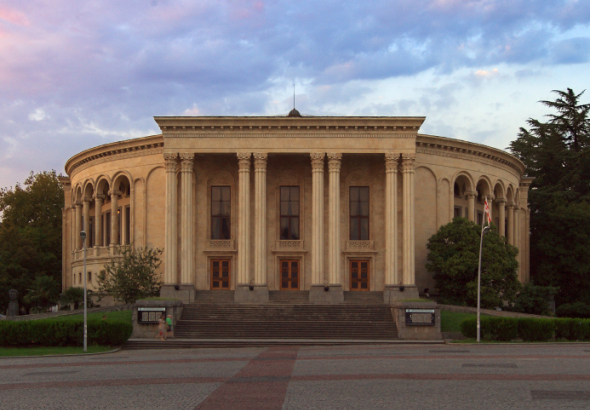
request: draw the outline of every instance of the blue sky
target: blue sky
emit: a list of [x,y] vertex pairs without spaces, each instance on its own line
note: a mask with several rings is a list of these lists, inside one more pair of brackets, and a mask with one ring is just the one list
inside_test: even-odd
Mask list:
[[[537,101],[553,98],[550,90],[572,88],[577,92],[588,88],[590,69],[590,0],[539,1],[525,0],[459,0],[343,1],[158,0],[94,1],[50,0],[0,1],[0,188],[24,181],[29,172],[54,169],[63,173],[64,162],[77,152],[104,143],[159,133],[153,115],[285,115],[292,107],[293,80],[297,91],[297,108],[305,115],[392,115],[427,116],[421,132],[477,142],[505,149],[529,116],[540,119],[549,111]],[[582,100],[590,103],[590,92]]]

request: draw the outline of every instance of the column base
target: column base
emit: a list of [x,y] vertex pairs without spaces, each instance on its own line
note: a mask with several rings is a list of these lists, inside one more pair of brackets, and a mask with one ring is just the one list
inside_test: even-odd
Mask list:
[[416,285],[386,285],[383,293],[384,299],[384,303],[389,304],[393,302],[405,300],[415,299],[419,299],[419,291]]
[[251,285],[241,284],[236,286],[235,290],[234,299],[235,303],[248,303],[257,304],[268,303],[269,299],[269,293],[267,285]]
[[168,298],[180,300],[184,303],[190,303],[195,300],[196,290],[194,284],[189,284],[177,285],[167,284],[163,285],[160,291],[160,297],[164,298]]
[[340,304],[344,302],[343,287],[339,284],[331,284],[329,285],[312,285],[309,292],[309,302],[316,304]]

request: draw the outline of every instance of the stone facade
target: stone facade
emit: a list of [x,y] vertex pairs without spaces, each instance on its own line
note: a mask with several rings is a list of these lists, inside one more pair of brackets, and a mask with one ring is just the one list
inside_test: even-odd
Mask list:
[[[77,154],[65,163],[68,178],[62,178],[66,195],[63,217],[63,287],[82,286],[82,245],[78,232],[86,226],[89,289],[95,288],[97,275],[108,260],[117,256],[119,246],[155,247],[165,250],[161,269],[166,293],[176,285],[185,290],[229,289],[244,293],[255,291],[257,300],[268,298],[268,291],[286,289],[310,290],[310,297],[317,301],[339,302],[345,290],[385,291],[387,300],[397,300],[401,286],[406,298],[426,288],[435,289],[434,280],[425,270],[427,239],[457,214],[478,222],[483,216],[483,197],[492,202],[492,219],[509,242],[519,247],[519,279],[526,282],[529,276],[529,212],[526,201],[531,180],[524,176],[524,164],[508,153],[482,145],[418,133],[425,117],[154,117],[163,134],[98,146]],[[241,300],[251,302],[252,296],[245,294]]]

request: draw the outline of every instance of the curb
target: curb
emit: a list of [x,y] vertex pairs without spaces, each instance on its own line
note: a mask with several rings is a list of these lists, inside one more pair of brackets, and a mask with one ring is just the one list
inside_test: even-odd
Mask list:
[[121,350],[122,346],[110,351],[91,353],[72,354],[50,355],[40,355],[18,356],[0,356],[0,360],[5,359],[12,359],[33,358],[39,358],[62,357],[69,357],[84,356],[88,356],[108,354],[115,353]]

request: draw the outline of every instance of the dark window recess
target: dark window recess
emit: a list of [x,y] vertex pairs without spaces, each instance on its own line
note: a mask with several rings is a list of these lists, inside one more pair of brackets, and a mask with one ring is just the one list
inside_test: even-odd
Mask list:
[[455,206],[454,209],[454,217],[462,217],[462,207],[458,206]]
[[461,197],[461,193],[460,188],[457,182],[456,184],[455,182],[454,187],[454,196],[458,198]]
[[126,206],[125,209],[125,244],[128,245],[131,243],[131,238],[130,229],[131,225],[130,220],[130,206]]
[[107,211],[104,216],[105,223],[104,230],[105,234],[104,237],[105,241],[104,246],[109,246],[110,242],[111,234],[111,212]]
[[87,247],[92,248],[94,245],[94,217],[90,217],[89,220],[89,225],[87,234],[88,236],[87,243]]
[[477,211],[477,222],[479,226],[480,224],[480,227],[483,223],[483,212],[481,211]]
[[217,240],[230,239],[231,231],[231,187],[215,186],[211,188],[211,239]]
[[350,240],[369,240],[369,187],[350,187],[349,205],[350,223]]
[[299,186],[291,186],[287,187],[280,187],[280,240],[298,240],[300,237],[299,227],[300,207],[300,191]]

